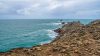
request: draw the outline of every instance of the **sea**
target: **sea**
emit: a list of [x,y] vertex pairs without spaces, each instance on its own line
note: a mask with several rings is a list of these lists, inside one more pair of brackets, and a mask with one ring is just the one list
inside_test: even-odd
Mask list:
[[[61,23],[60,24],[60,19],[0,19],[0,52],[6,52],[12,49],[17,48],[24,48],[22,47],[27,48],[29,48],[35,46],[44,44],[49,43],[56,38],[57,35],[58,34],[53,31],[54,30],[58,28],[59,28]],[[78,21],[79,21],[84,24],[88,24],[90,22],[94,20],[95,19],[63,19],[63,21],[67,23],[67,22]]]

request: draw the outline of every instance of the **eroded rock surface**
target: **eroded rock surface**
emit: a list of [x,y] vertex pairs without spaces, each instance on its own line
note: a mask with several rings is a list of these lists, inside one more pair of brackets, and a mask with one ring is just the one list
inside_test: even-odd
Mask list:
[[84,25],[79,22],[69,22],[69,23],[64,25],[62,28],[55,30],[55,32],[59,33],[59,34],[56,39],[52,42],[51,43],[38,46],[30,48],[20,48],[14,49],[8,52],[4,53],[0,53],[0,56],[100,56],[100,20],[95,20],[97,21],[94,21],[86,25]]

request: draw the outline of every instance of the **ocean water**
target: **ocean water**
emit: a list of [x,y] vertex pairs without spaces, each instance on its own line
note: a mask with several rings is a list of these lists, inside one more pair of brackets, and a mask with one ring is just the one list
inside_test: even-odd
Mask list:
[[[53,30],[58,28],[60,23],[59,20],[60,19],[8,19],[10,20],[6,19],[4,20],[0,20],[0,52],[5,52],[10,50],[14,48],[29,47],[30,47],[43,44],[48,43],[55,39],[55,36],[57,36],[57,32],[56,34]],[[92,19],[65,19],[62,21],[68,22],[75,21],[79,21],[84,24],[88,24],[90,22],[94,20]]]

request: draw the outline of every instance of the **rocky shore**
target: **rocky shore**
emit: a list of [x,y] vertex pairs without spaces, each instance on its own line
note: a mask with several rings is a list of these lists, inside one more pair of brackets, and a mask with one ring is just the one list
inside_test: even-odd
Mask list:
[[8,52],[4,53],[0,53],[0,56],[100,56],[100,20],[96,20],[86,25],[82,24],[78,21],[79,22],[69,22],[66,24],[61,28],[54,30],[54,31],[58,33],[58,35],[55,40],[48,44],[46,44],[30,48],[20,48],[14,49]]

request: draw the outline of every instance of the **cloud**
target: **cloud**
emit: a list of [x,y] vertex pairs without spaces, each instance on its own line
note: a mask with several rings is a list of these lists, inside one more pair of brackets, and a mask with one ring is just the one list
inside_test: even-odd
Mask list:
[[5,13],[5,10],[7,12],[8,7],[6,7],[8,6],[3,3],[0,3],[0,13]]
[[29,15],[30,15],[35,12],[33,11],[39,8],[40,4],[35,4],[30,6],[29,7],[20,9],[16,11],[18,14]]
[[81,18],[81,17],[85,16],[83,17],[92,17],[99,16],[99,12],[100,8],[99,9],[100,3],[99,5],[100,1],[98,0],[0,0],[0,15],[16,15],[28,17],[29,16],[33,18],[42,18],[40,17],[46,18],[44,17],[53,18],[57,18],[55,17],[64,18],[77,18],[77,16]]
[[[79,11],[74,15],[80,18],[93,18],[91,17],[95,18],[100,16],[100,10],[82,10],[84,11]],[[96,17],[93,17],[94,16]]]

